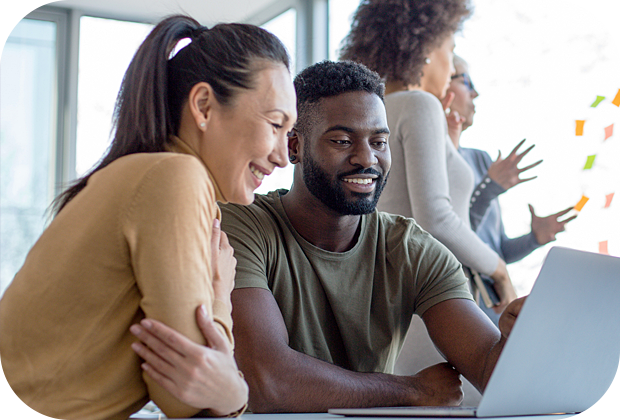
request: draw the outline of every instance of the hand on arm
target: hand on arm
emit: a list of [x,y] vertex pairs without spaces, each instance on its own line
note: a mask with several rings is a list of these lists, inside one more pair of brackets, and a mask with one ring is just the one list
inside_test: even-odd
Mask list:
[[420,372],[414,376],[398,376],[379,373],[361,373],[349,371],[294,350],[288,345],[288,333],[276,301],[270,291],[258,288],[236,289],[232,295],[235,327],[236,355],[239,366],[244,373],[250,389],[250,409],[255,413],[278,412],[325,412],[328,408],[412,405],[454,405],[459,403],[462,397],[457,372],[444,364],[433,366]]
[[213,276],[212,279],[215,299],[224,302],[229,311],[232,312],[232,306],[230,298],[230,294],[234,288],[234,281],[236,270],[236,260],[234,256],[234,250],[229,243],[226,233],[221,230],[219,219],[214,219],[213,228],[211,239],[212,269]]
[[565,225],[576,218],[578,216],[575,215],[562,221],[558,220],[561,217],[565,215],[573,209],[573,206],[559,212],[546,217],[539,217],[535,215],[534,208],[530,205],[528,205],[532,218],[531,226],[537,242],[541,245],[546,244],[555,240],[557,233],[561,232],[565,230]]
[[205,307],[201,305],[196,314],[198,325],[207,342],[207,347],[197,344],[158,321],[147,319],[131,327],[131,332],[143,342],[131,345],[137,354],[145,360],[142,367],[153,380],[179,400],[190,406],[201,409],[209,408],[212,415],[223,416],[240,410],[248,400],[248,386],[239,374],[227,339],[220,333],[212,319],[208,317]]
[[500,151],[495,162],[492,163],[488,170],[488,176],[497,183],[507,190],[521,183],[535,179],[536,176],[528,178],[520,178],[520,174],[539,165],[543,161],[541,160],[523,168],[518,168],[518,165],[526,154],[530,152],[534,146],[533,144],[522,153],[518,154],[518,149],[522,146],[525,141],[525,139],[519,143],[505,159],[502,159]]

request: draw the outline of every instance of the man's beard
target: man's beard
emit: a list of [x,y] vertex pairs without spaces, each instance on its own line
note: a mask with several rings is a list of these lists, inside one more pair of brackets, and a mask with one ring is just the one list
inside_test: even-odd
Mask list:
[[[316,161],[310,157],[309,153],[305,153],[302,161],[304,183],[310,192],[324,204],[333,210],[343,215],[359,215],[372,213],[375,209],[380,196],[387,180],[382,174],[372,168],[362,169],[339,175],[336,180],[332,180],[326,172],[322,170]],[[364,193],[350,192],[354,198],[347,199],[347,195],[342,183],[342,178],[357,174],[370,174],[377,175],[375,189],[372,193]]]

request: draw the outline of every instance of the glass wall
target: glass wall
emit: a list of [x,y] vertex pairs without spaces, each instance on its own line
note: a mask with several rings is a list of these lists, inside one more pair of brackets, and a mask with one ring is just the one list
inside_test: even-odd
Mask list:
[[0,258],[1,262],[0,279],[0,295],[2,294],[23,262],[28,251],[41,233],[46,223],[45,211],[54,195],[54,182],[57,108],[56,103],[57,95],[56,40],[57,26],[55,22],[30,19],[23,19],[14,29],[4,47],[0,64],[0,144],[1,154],[0,171]]
[[[292,78],[296,73],[295,59],[297,50],[296,45],[297,40],[296,33],[297,11],[293,8],[291,8],[262,25],[262,27],[277,36],[285,46],[291,59],[291,72]],[[261,194],[281,188],[289,189],[292,184],[293,180],[294,165],[289,164],[283,168],[276,168],[273,173],[264,179],[261,185],[255,192]]]
[[111,125],[115,101],[125,72],[138,47],[149,33],[153,25],[84,16],[80,20],[78,92],[78,110],[76,150],[76,172],[78,177],[84,175],[103,155],[110,143]]

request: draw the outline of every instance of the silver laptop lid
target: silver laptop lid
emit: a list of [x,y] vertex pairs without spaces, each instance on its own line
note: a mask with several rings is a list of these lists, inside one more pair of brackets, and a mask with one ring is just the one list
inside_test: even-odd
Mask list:
[[526,301],[491,377],[477,411],[477,417],[521,415],[584,411],[602,397],[612,382],[617,371],[620,355],[620,258],[555,247],[549,252],[530,296]]

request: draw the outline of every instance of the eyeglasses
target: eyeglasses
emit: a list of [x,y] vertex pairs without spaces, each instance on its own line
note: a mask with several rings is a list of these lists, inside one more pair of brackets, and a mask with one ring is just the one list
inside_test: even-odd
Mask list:
[[463,82],[466,87],[471,91],[474,91],[475,89],[470,77],[467,73],[459,73],[461,74],[456,74],[451,76],[451,80],[461,77],[463,78]]

